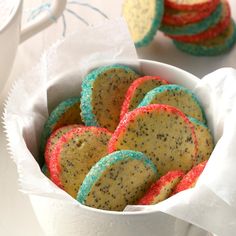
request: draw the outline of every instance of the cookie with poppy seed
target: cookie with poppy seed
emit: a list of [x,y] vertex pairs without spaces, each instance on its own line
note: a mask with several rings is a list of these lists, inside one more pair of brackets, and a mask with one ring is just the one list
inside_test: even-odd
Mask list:
[[192,35],[197,34],[206,30],[213,25],[214,25],[218,22],[219,22],[223,8],[223,4],[221,2],[217,7],[215,11],[209,16],[200,21],[192,23],[189,23],[182,26],[171,25],[164,23],[161,24],[160,30],[166,34],[175,35]]
[[142,101],[139,105],[138,107],[141,107],[146,106],[150,104],[164,104],[173,106],[179,109],[188,116],[194,117],[195,118],[205,123],[206,121],[205,115],[201,105],[196,96],[195,96],[193,92],[182,86],[173,84],[169,84],[171,85],[163,85],[156,88],[147,93]]
[[184,175],[184,172],[180,171],[171,171],[167,173],[167,174],[163,176],[153,184],[144,196],[138,201],[138,205],[151,205],[156,204],[166,199],[171,196],[172,193],[177,184],[180,182]]
[[131,35],[136,47],[141,47],[147,45],[151,42],[155,35],[161,23],[164,11],[164,0],[125,0],[123,4],[122,13],[127,22]]
[[82,124],[82,122],[80,114],[81,113],[80,106],[80,97],[74,97],[63,101],[56,107],[54,109],[50,114],[44,126],[40,141],[40,156],[44,155],[45,148],[47,140],[53,131],[57,130],[57,129],[66,125],[75,124]]
[[146,76],[139,78],[132,83],[129,88],[125,96],[125,99],[122,106],[121,110],[120,119],[122,119],[125,114],[130,111],[136,108],[142,100],[146,94],[148,92],[154,88],[164,84],[168,84],[170,83],[163,79],[158,76]]
[[119,150],[133,150],[142,152],[148,156],[156,166],[161,176],[172,170],[178,170],[187,171],[191,169],[195,161],[197,150],[197,141],[192,123],[189,120],[186,115],[176,108],[168,105],[157,104],[153,104],[144,107],[138,108],[126,114],[113,134],[111,140],[109,141],[108,148],[109,153]]
[[107,146],[108,142],[111,137],[111,133],[104,128],[92,127],[77,127],[72,129],[68,132],[61,136],[57,143],[49,161],[49,168],[51,179],[54,183],[64,190],[73,197],[75,198],[80,187],[86,175],[94,164],[107,154]]
[[204,161],[191,169],[182,179],[177,185],[173,192],[173,194],[175,194],[179,192],[183,191],[187,189],[192,188],[194,187],[199,177],[203,171],[207,163],[207,161]]
[[122,211],[128,205],[135,204],[140,197],[145,193],[152,183],[156,181],[158,177],[158,173],[154,164],[142,153],[129,150],[124,151],[119,151],[108,155],[99,160],[92,168],[85,178],[80,188],[77,196],[77,200],[84,205],[105,210]]
[[206,160],[208,160],[214,148],[214,143],[212,135],[209,128],[203,123],[191,117],[188,117],[194,126],[196,136],[198,143],[198,151],[195,165],[196,165]]
[[83,120],[87,126],[97,126],[106,128],[110,131],[114,131],[119,122],[121,107],[123,103],[126,93],[131,83],[139,77],[140,77],[136,72],[127,66],[123,65],[110,65],[108,66],[104,66],[90,72],[84,79],[82,83],[81,104],[81,115]]

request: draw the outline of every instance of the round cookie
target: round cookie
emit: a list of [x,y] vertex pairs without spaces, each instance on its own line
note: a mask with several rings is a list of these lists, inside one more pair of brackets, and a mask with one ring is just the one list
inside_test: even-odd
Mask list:
[[215,9],[216,9],[217,5],[213,5],[212,8],[205,9],[201,11],[197,10],[190,11],[178,10],[169,7],[165,7],[165,10],[163,18],[163,23],[168,25],[181,26],[188,24],[197,22],[202,20],[205,18],[209,17]]
[[153,104],[144,107],[138,108],[126,114],[113,134],[111,140],[109,141],[108,148],[109,153],[119,150],[133,150],[145,153],[152,161],[156,166],[161,176],[172,170],[178,170],[187,171],[191,169],[195,161],[198,146],[192,123],[189,120],[181,111],[174,107],[166,105],[157,104]]
[[175,194],[179,192],[183,191],[187,189],[192,188],[194,187],[199,177],[203,171],[207,163],[207,161],[205,161],[192,168],[182,179],[176,187],[173,192],[173,194]]
[[195,56],[214,56],[222,54],[228,52],[234,45],[236,41],[236,28],[235,24],[232,19],[230,24],[226,29],[226,30],[217,36],[211,39],[207,40],[203,40],[199,42],[195,43],[186,43],[174,40],[175,41],[173,41],[176,47],[182,51]]
[[213,138],[209,129],[205,124],[191,117],[188,117],[194,126],[194,128],[196,136],[198,143],[198,149],[196,161],[195,165],[196,165],[206,160],[208,160],[214,148],[214,143]]
[[194,10],[199,11],[203,10],[207,10],[207,9],[211,8],[216,5],[219,4],[220,0],[165,0],[165,5],[178,10],[190,10],[188,11]]
[[163,85],[159,87],[155,88],[146,94],[146,95],[138,107],[141,107],[146,106],[150,104],[164,104],[173,106],[179,109],[188,116],[194,117],[195,118],[205,123],[206,121],[205,117],[204,112],[198,100],[194,94],[189,90],[179,85],[171,84],[169,85]]
[[81,115],[83,120],[87,126],[98,126],[106,128],[110,131],[114,131],[119,122],[121,107],[123,103],[126,93],[131,83],[140,76],[134,71],[127,66],[121,65],[112,65],[108,66],[101,67],[93,71],[86,76],[82,83],[81,104]]
[[204,31],[213,25],[215,25],[220,20],[222,11],[222,3],[220,3],[217,7],[216,9],[211,15],[204,19],[195,23],[192,23],[181,26],[176,26],[165,24],[163,23],[160,28],[160,30],[166,34],[173,35],[192,35],[197,34]]
[[200,33],[193,35],[166,35],[169,37],[178,41],[185,42],[194,43],[210,39],[215,37],[224,31],[229,26],[231,19],[231,13],[229,3],[226,1],[222,1],[223,5],[223,11],[222,9],[221,19],[214,25],[210,27],[206,30]]
[[54,183],[64,190],[73,197],[75,198],[80,187],[86,175],[94,164],[101,158],[107,154],[107,146],[108,142],[111,137],[111,133],[104,128],[90,127],[77,127],[64,134],[57,143],[49,161],[49,168],[51,179]]
[[142,100],[147,92],[148,92],[154,88],[164,84],[169,84],[167,81],[162,79],[158,76],[146,76],[139,78],[132,83],[129,88],[125,96],[125,99],[122,106],[121,110],[120,119],[122,119],[125,114],[130,111],[136,108]]
[[157,181],[158,175],[155,165],[142,153],[128,150],[124,151],[115,152],[101,159],[92,168],[84,180],[80,188],[77,196],[77,200],[84,205],[105,210],[121,211],[128,205],[135,204],[139,198],[143,195],[153,182]]
[[127,22],[132,37],[136,47],[141,47],[146,45],[151,42],[157,31],[160,26],[162,18],[164,11],[164,0],[125,0],[123,4],[122,14],[125,18]]
[[47,140],[51,134],[51,133],[57,129],[66,125],[75,124],[82,124],[81,116],[80,115],[81,112],[80,107],[80,97],[73,97],[61,102],[50,114],[44,126],[40,142],[40,154],[42,157],[44,153]]
[[47,144],[46,144],[44,156],[46,165],[48,166],[49,164],[49,159],[50,159],[53,152],[58,141],[61,137],[63,135],[72,129],[76,127],[79,127],[79,125],[75,125],[77,124],[73,125],[70,125],[64,126],[54,131],[50,136],[47,141]]
[[184,175],[184,172],[180,171],[170,171],[165,175],[163,176],[153,184],[144,196],[138,201],[138,205],[151,205],[156,204],[166,199],[171,196],[172,193],[177,184],[180,182]]

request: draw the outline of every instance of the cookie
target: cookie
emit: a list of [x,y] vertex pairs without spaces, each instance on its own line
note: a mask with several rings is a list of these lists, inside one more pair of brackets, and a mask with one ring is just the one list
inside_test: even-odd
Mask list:
[[179,109],[188,116],[194,117],[195,118],[205,123],[206,121],[205,117],[204,112],[201,105],[196,96],[189,90],[179,85],[171,84],[169,85],[163,85],[159,87],[155,88],[146,94],[146,95],[138,107],[141,107],[146,106],[150,104],[164,104],[173,106]]
[[94,164],[101,158],[107,154],[107,144],[112,134],[103,128],[93,127],[76,127],[71,130],[63,135],[58,141],[53,152],[49,161],[49,168],[51,179],[54,183],[64,190],[73,197],[76,198],[77,193],[86,175]]
[[46,165],[48,166],[49,164],[49,160],[53,152],[58,141],[61,137],[63,135],[72,129],[76,127],[79,127],[79,125],[75,125],[70,125],[64,126],[54,131],[50,136],[47,141],[47,144],[46,144],[44,156]]
[[145,153],[152,161],[156,166],[161,176],[172,170],[178,170],[187,171],[191,169],[195,160],[197,152],[197,142],[192,123],[189,120],[181,111],[174,107],[166,105],[157,104],[153,104],[144,107],[138,108],[126,114],[113,134],[108,146],[109,153],[119,150],[133,150]]
[[229,3],[226,1],[222,1],[223,5],[223,11],[222,9],[221,19],[214,25],[210,27],[206,30],[200,33],[193,35],[166,35],[169,37],[178,41],[190,43],[194,43],[210,39],[215,37],[224,31],[229,25],[231,21],[231,13]]
[[82,124],[80,113],[81,113],[80,106],[80,98],[78,97],[73,97],[61,102],[50,114],[44,126],[40,142],[40,156],[43,156],[44,153],[47,140],[53,131],[57,130],[57,129],[66,125],[75,124]]
[[142,153],[128,150],[129,151],[121,151],[112,153],[101,159],[92,168],[84,180],[80,188],[77,196],[77,200],[84,205],[105,210],[122,211],[128,205],[135,204],[140,197],[145,193],[152,183],[156,181],[158,177],[157,169],[151,161]]
[[169,25],[178,26],[182,26],[188,24],[197,22],[202,20],[210,16],[213,12],[216,9],[217,5],[213,5],[213,6],[208,8],[201,11],[197,10],[186,11],[182,10],[177,10],[169,7],[165,7],[165,10],[163,18],[163,23]]
[[50,174],[46,164],[44,164],[41,170],[42,170],[43,174],[50,179]]
[[131,83],[140,76],[133,70],[127,66],[123,65],[111,65],[107,66],[101,67],[93,71],[86,76],[82,83],[81,106],[81,115],[83,120],[87,126],[98,126],[106,128],[110,131],[114,131],[119,122],[120,118],[120,113],[123,102],[127,91]]
[[147,92],[148,92],[154,88],[164,84],[169,84],[167,81],[162,79],[158,76],[145,76],[140,78],[139,78],[132,83],[129,88],[125,96],[125,99],[121,109],[120,119],[122,119],[125,114],[130,111],[136,108],[142,100]]
[[154,183],[144,196],[138,201],[138,205],[151,205],[156,204],[166,199],[171,196],[172,193],[177,184],[180,182],[184,175],[184,172],[180,171],[171,171],[169,172]]
[[211,15],[204,19],[195,23],[192,23],[181,26],[175,26],[162,23],[160,30],[166,34],[175,35],[192,35],[197,34],[206,30],[213,25],[215,25],[220,20],[223,6],[222,6],[221,2],[217,7],[216,9]]
[[214,56],[226,53],[233,47],[236,41],[236,28],[235,24],[233,20],[232,19],[230,24],[226,29],[226,30],[217,36],[211,39],[205,40],[195,43],[186,43],[174,40],[173,42],[178,49],[186,53],[196,56]]
[[191,117],[188,117],[194,126],[194,128],[196,136],[198,143],[198,151],[195,165],[196,165],[206,160],[208,160],[214,148],[214,143],[213,138],[209,129],[205,124]]
[[218,4],[219,4],[220,0],[165,0],[165,5],[172,8],[179,10],[187,10],[189,11],[194,10],[199,11],[206,10],[213,7]]
[[151,42],[160,26],[162,19],[164,11],[164,0],[125,0],[123,4],[122,14],[126,20],[127,24],[136,47],[141,47],[147,45]]
[[175,194],[190,188],[193,188],[195,185],[199,177],[203,171],[207,163],[207,161],[205,161],[192,168],[182,179],[176,187],[173,192],[173,194]]

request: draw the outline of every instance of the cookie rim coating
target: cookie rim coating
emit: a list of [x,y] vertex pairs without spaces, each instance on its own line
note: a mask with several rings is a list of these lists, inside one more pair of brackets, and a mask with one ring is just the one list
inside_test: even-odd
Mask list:
[[66,143],[66,141],[67,141],[72,138],[75,133],[77,135],[82,134],[87,131],[91,131],[95,135],[99,134],[104,133],[108,134],[112,136],[112,133],[106,129],[104,128],[92,126],[80,126],[72,129],[61,137],[56,146],[53,152],[52,156],[49,161],[49,166],[48,166],[51,178],[52,181],[58,186],[63,189],[63,185],[60,178],[59,178],[61,170],[61,167],[59,159],[59,154],[62,148],[62,145]]
[[[43,157],[48,138],[49,138],[53,131],[53,124],[54,126],[66,112],[73,106],[77,103],[81,103],[81,98],[80,96],[76,96],[64,100],[59,103],[51,112],[48,117],[43,127],[43,130],[40,139],[40,155],[42,155]],[[82,121],[82,116],[81,119]]]
[[[174,12],[172,15],[171,11],[169,14],[166,10],[163,18],[163,23],[167,24],[168,25],[179,26],[183,26],[186,24],[195,23],[204,19],[208,17],[213,13],[217,6],[217,4],[211,6],[206,10],[198,11],[200,10],[190,10],[192,11],[180,10],[174,9],[167,6],[166,5],[166,9],[174,10],[176,11],[176,15]],[[179,15],[182,11],[183,15]]]
[[197,180],[204,170],[206,166],[208,161],[206,161],[208,160],[204,161],[195,166],[188,172],[183,176],[182,180],[178,183],[173,192],[173,195],[185,190],[191,188],[192,184],[196,183]]
[[[155,197],[158,196],[166,185],[171,183],[172,181],[176,179],[181,178],[179,181],[179,183],[185,174],[183,171],[179,170],[173,170],[168,172],[155,182],[154,182],[141,199],[139,200],[137,205],[152,205],[154,200],[155,200]],[[176,186],[172,187],[172,192],[173,192],[178,183],[177,182]],[[166,199],[170,197],[171,193],[170,193],[168,197]],[[158,204],[156,203],[155,203],[153,204]]]
[[125,97],[121,110],[120,116],[120,120],[122,119],[127,112],[129,112],[130,103],[134,95],[134,94],[139,87],[140,86],[147,81],[153,80],[165,83],[165,84],[169,84],[169,82],[167,80],[163,79],[159,76],[142,76],[134,81],[130,86],[127,91]]
[[81,110],[81,117],[86,126],[93,126],[100,127],[100,125],[97,120],[96,117],[93,112],[92,101],[93,89],[93,85],[99,75],[107,70],[114,69],[122,69],[129,72],[134,73],[138,75],[138,73],[127,65],[115,64],[111,65],[108,65],[100,67],[97,68],[93,70],[83,79],[81,87],[82,87],[81,96],[81,102],[80,106]]
[[89,172],[86,176],[79,190],[77,195],[76,200],[82,204],[85,204],[85,201],[92,188],[94,185],[99,179],[107,168],[127,158],[135,160],[140,160],[145,166],[149,166],[152,170],[154,173],[158,175],[158,171],[156,167],[150,159],[144,153],[136,151],[130,150],[119,150],[121,151],[116,151],[109,154],[102,158],[91,168]]
[[176,35],[166,34],[166,36],[174,40],[175,40],[188,43],[194,43],[199,42],[203,40],[207,40],[217,36],[218,35],[225,31],[228,26],[229,26],[231,19],[231,11],[230,6],[228,2],[224,0],[223,3],[223,12],[225,7],[225,16],[220,19],[215,25],[213,25],[204,31],[201,32],[197,34],[191,35]]
[[[164,13],[164,0],[155,0],[156,4],[155,9],[155,13],[154,17],[152,21],[151,27],[150,29],[143,38],[136,42],[134,42],[134,43],[137,48],[141,47],[146,46],[152,41],[157,32],[157,31],[160,27]],[[125,3],[123,3],[122,10],[122,14],[125,19],[127,18],[123,15],[124,7]],[[127,24],[128,25],[129,25],[128,21]]]
[[170,7],[178,10],[205,10],[209,8],[209,3],[212,7],[212,5],[216,5],[219,4],[220,0],[206,0],[206,1],[202,3],[188,4],[180,4],[170,0],[165,0],[165,4]]
[[[233,19],[231,19],[231,22],[229,27],[233,27],[233,32],[231,36],[222,44],[217,44],[219,45],[211,47],[201,46],[202,45],[198,42],[199,43],[188,43],[182,42],[175,40],[173,40],[174,45],[180,50],[186,53],[190,54],[194,56],[210,56],[208,57],[214,56],[221,55],[228,52],[234,45],[236,42],[236,25]],[[222,32],[223,33],[226,31]]]
[[208,17],[198,22],[184,25],[185,26],[176,26],[164,24],[161,25],[160,29],[163,33],[173,35],[192,35],[200,33],[204,31],[213,25],[214,25],[218,22],[219,22],[223,8],[222,3],[220,3],[217,7],[215,11]]
[[[180,85],[174,84],[169,84],[167,85],[162,85],[153,89],[146,94],[146,95],[138,106],[138,108],[146,106],[150,104],[149,102],[154,98],[156,94],[159,94],[166,91],[177,90],[181,90],[185,92],[187,94],[191,96],[193,100],[200,109],[202,116],[203,123],[207,123],[207,122],[204,110],[198,99],[194,93],[190,90]],[[191,116],[185,115],[189,118]]]

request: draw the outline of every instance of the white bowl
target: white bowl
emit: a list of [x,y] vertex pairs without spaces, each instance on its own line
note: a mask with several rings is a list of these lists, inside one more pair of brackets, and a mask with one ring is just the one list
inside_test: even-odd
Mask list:
[[[53,232],[49,235],[66,235],[69,229],[71,233],[70,235],[89,236],[101,235],[104,236],[122,236],[142,235],[153,236],[151,235],[160,236],[164,236],[173,235],[176,229],[178,222],[183,225],[188,226],[188,223],[182,222],[173,217],[161,212],[116,212],[100,210],[80,205],[76,203],[74,204],[63,203],[60,201],[56,201],[49,206],[53,208],[51,212],[55,215],[44,215],[44,208],[48,211],[49,204],[47,199],[44,200],[35,196],[31,196],[31,201],[34,207],[35,212],[43,229],[47,232]],[[191,89],[195,86],[199,79],[193,75],[176,67],[162,63],[146,60],[140,60],[141,66],[141,72],[146,75],[158,75],[169,81],[169,82],[179,84]],[[60,210],[63,204],[65,204],[68,210],[66,210],[65,215],[70,216],[69,218],[63,218],[63,214]],[[52,217],[56,222],[57,228],[53,228]],[[78,208],[78,214],[74,213],[76,208]],[[166,226],[160,229],[161,225]],[[71,220],[75,223],[70,224]],[[70,208],[71,210],[71,216],[70,213]]]

